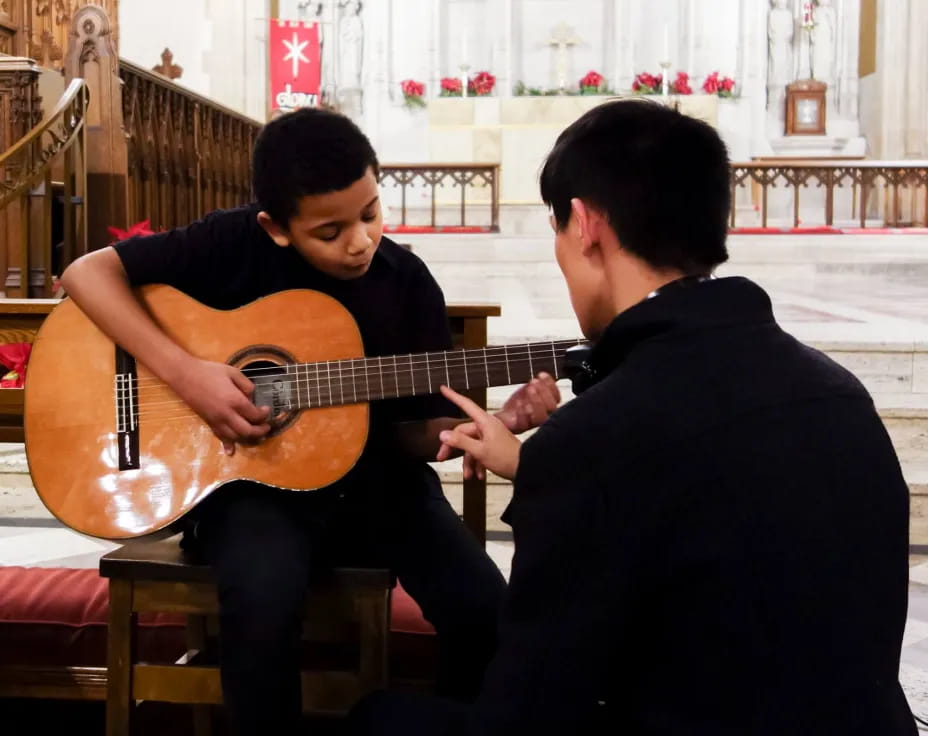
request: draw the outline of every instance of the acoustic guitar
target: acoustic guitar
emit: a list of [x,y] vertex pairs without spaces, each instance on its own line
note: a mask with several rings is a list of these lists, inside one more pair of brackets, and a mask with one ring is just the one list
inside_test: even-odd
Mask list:
[[566,349],[579,343],[573,340],[365,358],[360,333],[352,315],[331,296],[308,290],[284,291],[231,311],[212,310],[169,286],[153,285],[138,289],[138,296],[158,325],[174,340],[195,356],[236,366],[255,383],[254,403],[272,408],[272,432],[258,444],[240,446],[228,457],[207,425],[169,387],[107,338],[71,300],[65,300],[47,317],[34,342],[25,389],[24,421],[27,457],[36,491],[53,515],[76,531],[101,538],[128,539],[168,529],[217,487],[232,480],[247,479],[278,488],[304,491],[326,487],[345,475],[359,459],[368,437],[369,401],[435,393],[443,383],[459,390],[524,383],[543,370],[558,378],[564,374]]

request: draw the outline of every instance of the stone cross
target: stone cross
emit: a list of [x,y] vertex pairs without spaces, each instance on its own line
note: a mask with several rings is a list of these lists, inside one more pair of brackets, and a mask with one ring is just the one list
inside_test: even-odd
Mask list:
[[165,76],[172,80],[180,78],[183,72],[183,68],[177,65],[173,64],[173,55],[169,48],[165,48],[161,56],[162,64],[152,67],[152,70]]
[[558,81],[559,91],[564,92],[566,88],[568,68],[568,51],[569,47],[580,43],[581,39],[576,36],[573,31],[565,22],[562,22],[553,29],[552,35],[547,44],[557,49],[556,70]]

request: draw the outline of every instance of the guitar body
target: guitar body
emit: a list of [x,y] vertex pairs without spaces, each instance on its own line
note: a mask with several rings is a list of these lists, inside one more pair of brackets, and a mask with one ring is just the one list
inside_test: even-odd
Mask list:
[[[368,403],[362,402],[296,412],[269,437],[255,446],[237,446],[234,456],[227,456],[207,425],[142,365],[133,366],[137,389],[122,390],[137,406],[132,427],[139,467],[121,468],[121,453],[127,452],[114,397],[119,393],[117,347],[68,299],[46,319],[33,345],[25,391],[25,433],[28,462],[36,490],[49,510],[70,528],[95,537],[125,540],[168,528],[220,485],[240,478],[290,490],[311,490],[326,487],[348,473],[362,453],[368,434]],[[297,290],[278,293],[232,311],[212,310],[170,287],[155,284],[137,291],[153,318],[170,337],[195,356],[240,367],[319,362],[363,356],[363,344],[355,320],[335,299],[315,291]]]

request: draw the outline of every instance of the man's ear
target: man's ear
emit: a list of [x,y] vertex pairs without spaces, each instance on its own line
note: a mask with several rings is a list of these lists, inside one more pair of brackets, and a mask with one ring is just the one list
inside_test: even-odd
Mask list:
[[276,223],[266,211],[260,211],[257,216],[258,223],[265,231],[277,246],[286,247],[290,245],[290,238],[287,232]]
[[604,220],[602,214],[578,198],[572,198],[571,207],[578,231],[578,235],[581,242],[581,250],[583,254],[588,256],[593,248],[599,244]]

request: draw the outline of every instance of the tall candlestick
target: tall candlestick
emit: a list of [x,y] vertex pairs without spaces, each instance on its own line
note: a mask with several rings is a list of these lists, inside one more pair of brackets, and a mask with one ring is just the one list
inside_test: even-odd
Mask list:
[[661,61],[670,61],[669,50],[669,28],[666,22],[664,26],[663,45],[663,55]]

